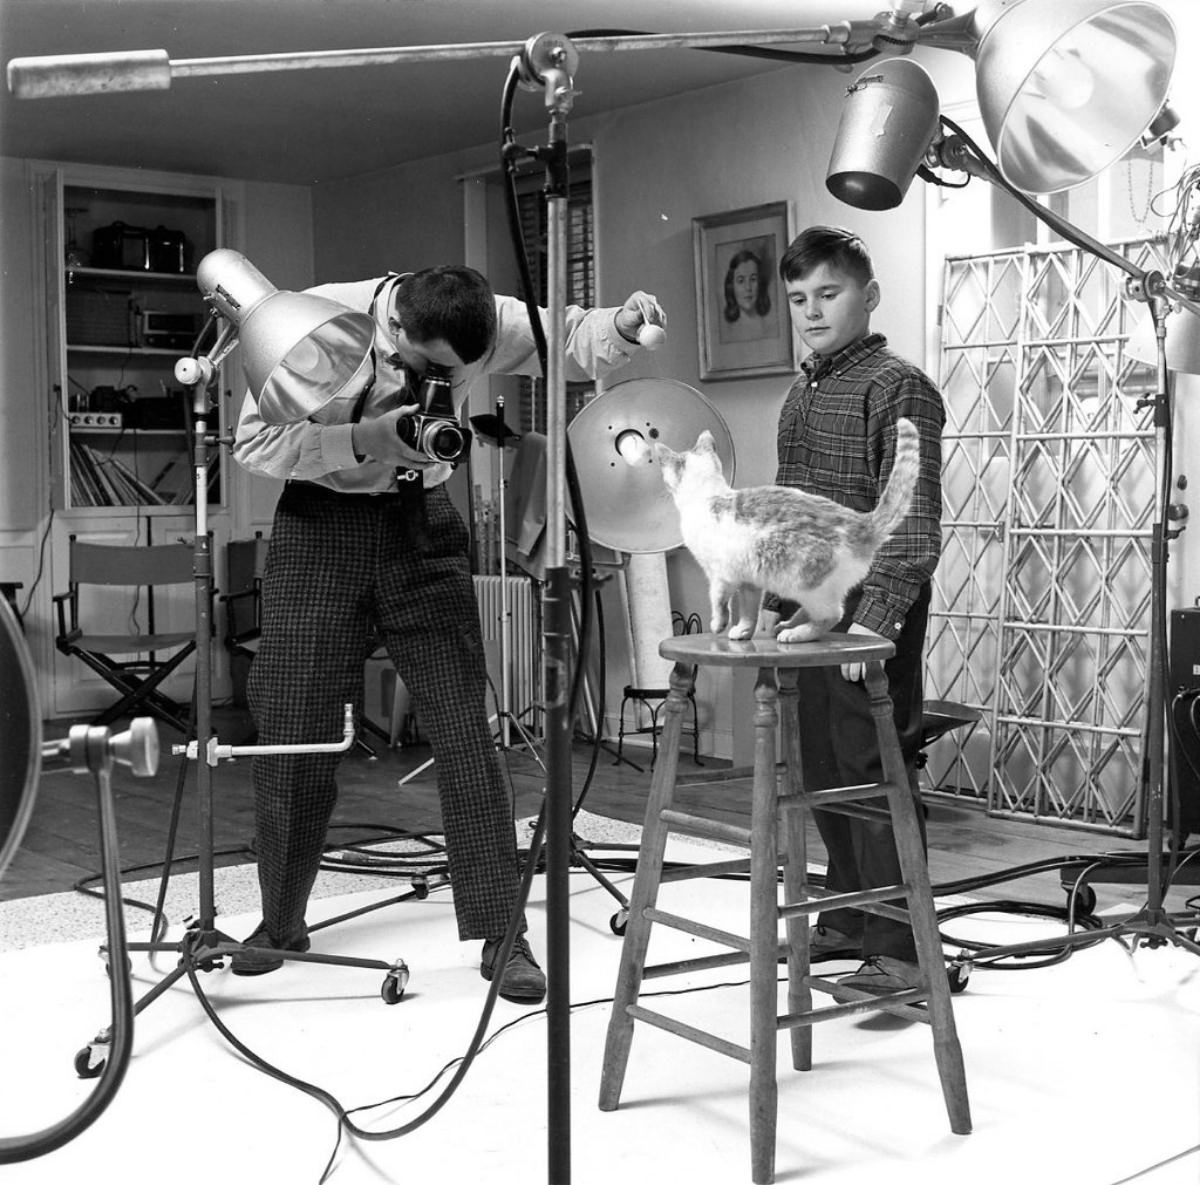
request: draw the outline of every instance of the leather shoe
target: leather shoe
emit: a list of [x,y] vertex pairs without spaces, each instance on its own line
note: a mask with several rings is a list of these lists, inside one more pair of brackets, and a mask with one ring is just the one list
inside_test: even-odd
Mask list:
[[267,931],[266,923],[262,922],[242,943],[242,947],[231,955],[230,963],[232,974],[247,976],[269,973],[283,967],[284,958],[272,952],[277,950],[307,952],[311,946],[306,927],[285,942],[276,942]]
[[809,940],[809,962],[816,962],[829,960],[862,958],[862,945],[861,938],[855,938],[831,927],[816,924],[810,927]]
[[927,987],[926,982],[918,964],[882,955],[875,955],[867,958],[854,974],[841,977],[836,981],[839,985],[878,995]]
[[[546,978],[536,961],[524,935],[517,934],[508,960],[500,977],[499,996],[511,1002],[525,1004],[539,1004],[546,996]],[[480,969],[482,977],[490,982],[496,974],[495,962],[503,944],[503,938],[486,939],[483,947]]]

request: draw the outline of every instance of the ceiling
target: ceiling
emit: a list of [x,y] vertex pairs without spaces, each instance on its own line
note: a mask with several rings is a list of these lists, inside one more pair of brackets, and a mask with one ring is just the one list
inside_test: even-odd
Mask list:
[[[470,60],[226,75],[208,78],[176,77],[166,91],[20,100],[0,90],[0,151],[2,155],[187,172],[295,184],[337,180],[499,139],[500,102],[510,57],[506,55]],[[165,50],[173,64],[192,59],[366,48],[496,42],[520,43],[540,32],[571,33],[589,29],[674,33],[720,30],[812,29],[844,20],[868,20],[887,5],[886,0],[548,0],[0,0],[0,50],[6,65],[12,58],[151,49]],[[677,48],[580,55],[573,117],[582,117],[788,66],[770,60]],[[521,92],[514,105],[514,128],[520,136],[545,130],[542,95]],[[812,41],[794,48],[819,53],[821,46]]]

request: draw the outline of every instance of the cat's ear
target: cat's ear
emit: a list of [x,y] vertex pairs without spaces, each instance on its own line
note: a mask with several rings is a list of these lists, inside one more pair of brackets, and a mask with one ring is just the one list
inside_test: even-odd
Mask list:
[[697,451],[703,451],[710,452],[715,451],[715,440],[710,430],[706,429],[701,432],[697,440],[696,447]]

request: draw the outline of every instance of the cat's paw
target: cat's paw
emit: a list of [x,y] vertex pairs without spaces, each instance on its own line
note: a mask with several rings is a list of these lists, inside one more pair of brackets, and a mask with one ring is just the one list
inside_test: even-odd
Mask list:
[[738,641],[748,640],[754,635],[756,628],[756,623],[745,623],[739,622],[730,628],[728,635],[731,640]]
[[723,632],[728,622],[728,614],[714,615],[710,620],[710,632],[714,634],[719,634]]
[[824,632],[816,628],[810,623],[806,622],[794,627],[788,627],[780,629],[776,636],[778,643],[796,643],[813,641],[823,636]]

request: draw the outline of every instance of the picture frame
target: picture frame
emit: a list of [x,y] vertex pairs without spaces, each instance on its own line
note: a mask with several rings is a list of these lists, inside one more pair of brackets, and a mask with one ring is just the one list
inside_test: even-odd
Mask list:
[[790,374],[798,368],[787,302],[777,276],[778,263],[792,236],[789,203],[778,201],[693,219],[693,236],[700,380],[711,381]]

